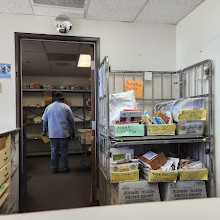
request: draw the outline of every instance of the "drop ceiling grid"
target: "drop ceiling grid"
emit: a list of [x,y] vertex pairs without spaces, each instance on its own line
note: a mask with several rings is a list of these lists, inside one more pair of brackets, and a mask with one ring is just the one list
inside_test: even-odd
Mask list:
[[103,0],[91,0],[89,6],[88,10],[87,19],[100,20],[120,21],[124,21],[131,22],[135,17],[141,9],[146,1],[146,0],[119,0],[107,0],[109,1]]
[[56,7],[51,7],[45,6],[47,7],[39,6],[31,6],[33,7],[33,11],[35,15],[50,16],[56,16],[61,15],[63,14],[68,16],[72,18],[82,19],[84,18],[84,14],[85,10],[80,10],[68,8]]
[[135,22],[152,23],[159,23],[176,24],[184,17],[188,14],[200,4],[205,0],[149,0],[149,1],[145,8],[144,9],[137,18]]

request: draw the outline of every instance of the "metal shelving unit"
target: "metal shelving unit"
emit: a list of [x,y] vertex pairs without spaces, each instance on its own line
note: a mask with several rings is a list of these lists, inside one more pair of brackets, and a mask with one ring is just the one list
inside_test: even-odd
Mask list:
[[[205,164],[209,171],[209,180],[207,186],[209,198],[215,196],[214,165],[214,158],[213,153],[214,149],[213,138],[213,130],[212,83],[212,65],[210,60],[204,61],[176,72],[154,71],[150,71],[153,77],[149,80],[145,80],[146,71],[111,71],[108,57],[105,57],[101,64],[99,69],[97,102],[98,106],[98,150],[99,166],[98,164],[99,176],[98,197],[101,205],[106,205],[110,204],[110,149],[126,146],[134,149],[136,154],[142,154],[149,150],[154,150],[177,153],[184,153],[188,154],[193,158],[201,161]],[[109,95],[116,93],[124,92],[126,79],[140,81],[144,82],[143,95],[143,99],[136,99],[143,111],[152,114],[156,104],[181,98],[204,97],[206,101],[207,119],[205,132],[203,136],[192,135],[158,136],[132,137],[112,137],[110,131],[111,127],[110,123],[109,100]]]
[[[31,96],[31,94],[40,94],[46,91],[54,92],[57,91],[70,94],[81,94],[82,96],[82,105],[76,105],[70,106],[75,117],[75,123],[79,126],[84,128],[88,128],[90,125],[91,120],[87,120],[86,117],[87,112],[91,111],[90,107],[86,106],[86,95],[90,94],[92,90],[84,90],[58,89],[27,89],[23,88],[23,93],[29,96]],[[23,112],[25,111],[28,115],[28,113],[34,116],[33,117],[33,118],[38,117],[42,117],[44,111],[47,106],[42,106],[39,104],[33,105],[29,105],[27,104],[23,106]],[[29,136],[26,131],[24,135],[24,137],[26,145],[28,145],[30,141],[42,141],[40,137],[40,133],[37,135],[33,136]],[[31,126],[41,126],[44,124],[40,121],[35,121],[37,122],[26,122],[24,123],[25,131],[29,130],[30,125]],[[38,154],[40,155],[45,153],[50,154],[50,152],[39,152],[35,153],[33,152],[34,155]],[[48,150],[47,151],[49,150],[48,143],[47,146]],[[29,156],[33,153],[28,153]]]

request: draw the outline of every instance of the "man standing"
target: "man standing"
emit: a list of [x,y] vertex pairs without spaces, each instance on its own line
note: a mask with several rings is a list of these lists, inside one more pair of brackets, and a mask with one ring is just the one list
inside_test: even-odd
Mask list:
[[46,125],[48,122],[48,127],[49,135],[51,146],[51,168],[53,173],[57,173],[58,172],[59,164],[59,151],[60,149],[61,157],[61,164],[62,172],[65,173],[69,171],[70,170],[68,166],[68,139],[70,136],[69,130],[69,126],[71,127],[72,131],[72,137],[74,140],[75,134],[74,118],[70,107],[68,105],[64,104],[64,97],[62,93],[60,92],[55,92],[54,97],[55,101],[46,108],[42,117],[43,123],[43,130],[42,135],[45,136],[46,134]]

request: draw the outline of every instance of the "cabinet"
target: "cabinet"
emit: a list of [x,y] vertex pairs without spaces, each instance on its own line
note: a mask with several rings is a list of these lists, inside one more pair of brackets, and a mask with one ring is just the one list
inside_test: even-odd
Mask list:
[[[56,91],[63,92],[65,97],[65,103],[70,106],[74,115],[75,125],[76,130],[83,128],[90,128],[90,107],[86,105],[86,100],[89,98],[91,93],[90,90],[54,89],[23,89],[23,113],[24,117],[23,121],[24,129],[24,138],[26,143],[26,147],[27,155],[46,155],[50,154],[50,148],[49,144],[44,144],[40,137],[41,136],[42,128],[43,124],[41,118],[46,107],[44,104],[44,92],[51,92],[51,94]],[[71,140],[71,143],[69,145],[69,152],[71,152],[82,149],[78,142],[76,137],[76,140]]]
[[1,130],[0,128],[0,212],[1,214],[16,213],[19,211],[19,129],[7,130]]
[[[177,154],[184,153],[197,160],[199,160],[209,169],[209,178],[207,186],[208,196],[210,197],[215,196],[214,171],[214,160],[213,151],[214,147],[213,140],[213,131],[212,84],[212,65],[210,59],[176,72],[156,71],[111,71],[108,57],[105,57],[99,69],[97,102],[98,104],[98,155],[99,161],[98,165],[99,177],[98,199],[101,205],[110,204],[111,191],[110,174],[110,152],[112,148],[128,147],[134,149],[135,155],[138,156],[150,151],[164,152],[166,153],[171,152]],[[204,135],[190,135],[158,136],[130,137],[115,137],[111,136],[111,130],[109,104],[109,95],[116,93],[125,92],[126,84],[126,80],[143,81],[143,97],[135,100],[139,103],[139,108],[151,115],[156,104],[181,98],[203,97],[206,101],[207,118]]]

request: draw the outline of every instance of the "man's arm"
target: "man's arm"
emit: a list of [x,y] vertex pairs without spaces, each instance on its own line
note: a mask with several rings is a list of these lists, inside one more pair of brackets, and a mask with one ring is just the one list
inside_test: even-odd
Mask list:
[[70,119],[69,122],[70,128],[71,126],[72,134],[72,139],[76,138],[75,137],[75,124],[74,119]]
[[43,129],[42,136],[45,136],[46,134],[46,126],[47,122],[45,121],[43,121]]
[[43,123],[43,127],[42,136],[45,136],[46,134],[46,127],[48,119],[47,112],[47,108],[46,108],[42,117]]

